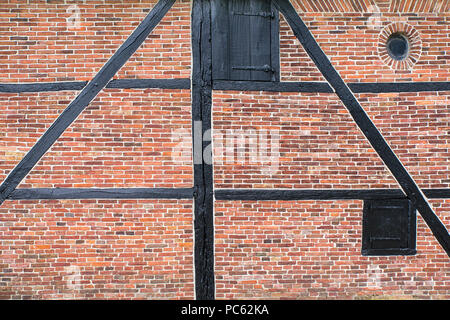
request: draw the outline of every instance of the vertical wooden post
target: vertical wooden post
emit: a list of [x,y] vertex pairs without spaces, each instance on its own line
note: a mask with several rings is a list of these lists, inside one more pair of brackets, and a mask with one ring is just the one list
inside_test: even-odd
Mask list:
[[193,56],[192,73],[192,104],[194,179],[194,218],[195,246],[194,250],[195,268],[195,282],[196,300],[210,300],[215,298],[214,271],[214,248],[213,175],[211,141],[212,75],[211,17],[211,6],[209,0],[193,0],[192,15],[192,52]]

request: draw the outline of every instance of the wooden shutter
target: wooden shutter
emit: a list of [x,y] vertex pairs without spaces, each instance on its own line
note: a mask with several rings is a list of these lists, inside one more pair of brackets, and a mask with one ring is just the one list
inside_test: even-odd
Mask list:
[[212,0],[212,34],[213,56],[213,79],[228,80],[278,81],[279,81],[279,56],[278,13],[269,0]]
[[409,200],[378,200],[374,201],[366,201],[364,206],[363,227],[363,254],[370,255],[410,254],[415,253],[415,211]]

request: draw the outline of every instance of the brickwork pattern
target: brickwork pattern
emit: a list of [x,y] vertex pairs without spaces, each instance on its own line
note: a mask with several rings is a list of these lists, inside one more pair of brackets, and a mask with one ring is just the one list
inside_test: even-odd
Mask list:
[[[0,299],[194,299],[193,218],[192,200],[36,200],[32,201],[6,201],[0,208]],[[417,256],[361,257],[362,201],[215,201],[215,269],[217,298],[326,299],[450,299],[450,266],[448,258],[419,215],[417,233]],[[324,94],[213,91],[213,136],[215,188],[336,188],[398,188],[397,184],[358,129],[335,95]],[[189,90],[135,89],[105,89],[68,129],[22,182],[19,188],[90,187],[192,187],[191,96]],[[354,82],[449,81],[450,39],[448,1],[346,0],[294,0],[293,4],[345,81]],[[147,14],[156,0],[122,1],[99,0],[89,1],[4,0],[0,6],[0,83],[75,81],[90,80]],[[360,102],[421,188],[449,188],[450,131],[449,92],[358,94]],[[76,95],[75,91],[31,93],[0,93],[0,177],[2,181]],[[191,0],[178,0],[149,37],[114,78],[189,78],[191,74]],[[393,22],[410,24],[419,32],[422,48],[420,59],[410,70],[395,70],[385,65],[378,55],[380,31]],[[246,160],[219,158],[228,130],[245,133],[266,131],[270,136],[279,133],[277,166]],[[281,16],[280,27],[281,81],[325,81]],[[432,200],[431,204],[446,226],[450,228],[450,200]],[[231,151],[249,155],[250,145],[231,147]]]
[[6,202],[1,206],[0,235],[0,268],[2,276],[0,280],[0,299],[194,299],[193,267],[192,200],[186,200],[47,200]]

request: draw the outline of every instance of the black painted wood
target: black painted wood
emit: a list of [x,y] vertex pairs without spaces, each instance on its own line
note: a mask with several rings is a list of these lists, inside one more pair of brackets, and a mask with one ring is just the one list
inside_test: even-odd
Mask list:
[[192,11],[192,52],[193,56],[192,75],[192,105],[194,164],[194,214],[195,246],[194,250],[195,270],[195,284],[196,300],[213,300],[215,296],[214,261],[214,231],[213,192],[213,173],[211,147],[210,143],[211,133],[212,89],[212,58],[211,35],[211,8],[209,0],[193,0]]
[[67,128],[89,104],[96,96],[109,82],[115,74],[126,62],[142,43],[167,12],[172,6],[175,0],[160,0],[154,7],[143,21],[102,68],[99,72],[61,114],[25,156],[22,160],[11,172],[0,187],[0,205],[13,192],[23,179],[32,169],[41,158]]
[[[232,201],[245,200],[253,200],[257,201],[272,200],[288,201],[293,200],[371,200],[394,199],[407,199],[401,189],[371,189],[363,190],[359,189],[331,190],[326,189],[322,190],[295,189],[291,190],[281,189],[217,189],[214,193],[217,200],[228,200]],[[81,188],[44,188],[20,189],[13,190],[7,200],[23,200],[30,199],[34,200],[45,199],[98,199],[147,198],[188,199],[193,198],[194,188]],[[424,189],[423,192],[429,199],[450,199],[450,189]]]
[[[116,79],[112,80],[107,84],[106,88],[129,89],[144,89],[148,88],[169,89],[190,89],[191,86],[190,79],[183,78],[185,79]],[[0,84],[0,92],[14,93],[31,92],[42,92],[59,91],[82,90],[89,82],[77,81],[79,82],[65,82],[43,83],[15,84]]]
[[409,200],[390,199],[390,200],[383,199],[381,200],[372,200],[364,202],[362,240],[362,255],[368,256],[391,255],[412,255],[416,254],[416,211]]
[[280,27],[279,19],[280,15],[277,9],[274,4],[270,0],[270,11],[274,14],[271,23],[271,39],[270,37],[271,45],[271,65],[275,72],[272,73],[272,82],[280,82],[280,74],[281,70],[280,61],[280,39],[279,41],[280,34],[280,30],[279,25]]
[[281,190],[259,189],[220,189],[215,191],[215,196],[217,200],[287,200],[285,201],[294,200],[359,200],[379,199],[402,198],[406,198],[401,190],[391,190],[387,189],[371,190],[297,190]]
[[[250,70],[250,79],[256,81],[269,81],[273,80],[273,75],[277,72],[272,64],[271,45],[270,37],[272,36],[271,30],[272,18],[261,15],[256,15],[252,16],[248,16],[250,24],[249,31],[250,45],[251,49],[249,54],[250,58],[250,66],[260,67],[263,66],[269,66],[272,71]],[[266,13],[271,13],[271,0],[250,0],[249,13],[253,14]],[[235,44],[242,46],[244,43],[239,42]],[[244,30],[240,28],[240,33],[243,34]],[[231,67],[235,67],[233,63]]]
[[279,16],[277,11],[272,5],[270,0],[212,0],[212,31],[213,79],[268,81],[279,81]]
[[273,0],[273,2],[278,9],[284,16],[294,33],[301,43],[305,50],[329,83],[345,106],[356,123],[368,140],[374,149],[398,182],[402,189],[420,213],[438,241],[450,257],[450,236],[445,226],[435,213],[420,189],[383,137],[366,113],[352,92],[335,69],[326,55],[322,50],[303,21],[288,0]]
[[349,83],[348,85],[351,90],[355,93],[381,93],[400,92],[431,92],[446,91],[450,91],[450,82],[392,82],[390,83]]
[[[327,82],[281,82],[241,81],[215,80],[213,83],[213,90],[238,91],[256,91],[279,92],[287,92],[334,93],[334,91]],[[349,88],[355,93],[371,93],[414,92],[433,92],[450,91],[450,82],[401,82],[399,83],[348,83]],[[183,79],[114,79],[109,82],[106,88],[130,89],[160,88],[158,89],[190,89],[191,83],[190,79],[185,78]],[[23,84],[7,83],[0,84],[0,92],[10,93],[35,92],[81,90],[89,83],[80,81],[74,82],[34,83]]]
[[212,73],[214,79],[230,79],[230,48],[229,44],[230,38],[229,27],[230,29],[229,20],[229,0],[211,0],[211,31],[214,36],[212,38],[212,50],[213,62]]
[[[342,189],[343,190],[335,189],[312,190],[306,189],[246,189],[217,189],[215,192],[215,198],[218,200],[269,200],[330,200],[370,200],[393,199],[407,199],[401,189]],[[426,189],[422,191],[429,199],[446,199],[450,198],[450,189]]]
[[446,199],[450,198],[450,189],[423,189],[423,192],[427,198],[432,199]]
[[6,83],[0,84],[0,92],[12,93],[33,92],[45,92],[56,91],[77,90],[81,90],[89,83],[86,81],[74,81],[70,82],[63,82],[41,83]]
[[[334,93],[333,88],[326,82],[268,82],[246,81],[215,80],[212,87],[216,90],[235,91],[255,91],[278,92],[292,92],[325,93]],[[402,82],[400,83],[349,83],[348,86],[354,93],[388,93],[399,92],[428,92],[450,91],[450,82]]]
[[[229,26],[228,35],[229,43],[228,43],[230,54],[230,63],[228,67],[230,70],[230,80],[252,80],[252,70],[234,69],[234,67],[243,66],[252,66],[251,56],[253,44],[250,37],[251,33],[251,17],[249,16],[239,15],[233,14],[233,11],[242,12],[251,10],[249,8],[251,0],[228,0],[229,6],[229,18],[230,22]],[[223,46],[219,46],[215,43],[214,48],[223,49]]]
[[118,188],[46,188],[20,189],[20,188],[13,191],[8,198],[8,200],[31,200],[54,199],[193,199],[193,188]]

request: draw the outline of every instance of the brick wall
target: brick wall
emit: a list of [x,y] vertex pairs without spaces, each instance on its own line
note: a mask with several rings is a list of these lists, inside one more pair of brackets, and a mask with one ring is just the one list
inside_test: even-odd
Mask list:
[[[193,200],[23,200],[4,202],[0,207],[0,299],[7,299],[104,299],[194,299]],[[450,299],[450,266],[448,258],[419,215],[417,230],[417,256],[361,257],[362,201],[215,201],[215,269],[217,298],[362,299],[375,298]],[[334,94],[213,91],[214,188],[344,189],[398,188],[397,184]],[[20,188],[81,187],[85,188],[132,187],[193,187],[190,90],[146,89],[104,89],[75,121],[21,183]],[[450,39],[448,1],[415,1],[416,7],[407,6],[398,1],[322,1],[294,0],[293,4],[345,80],[355,82],[449,81]],[[145,16],[156,1],[46,1],[4,0],[0,6],[0,83],[71,81],[89,81]],[[357,94],[357,98],[421,188],[450,188],[450,132],[449,91],[442,92]],[[0,177],[2,181],[76,95],[78,91],[30,93],[0,93]],[[178,0],[145,42],[114,78],[189,78],[191,74],[190,0]],[[388,67],[379,56],[379,35],[391,23],[412,26],[420,36],[420,58],[411,70]],[[282,17],[280,24],[281,81],[325,81]],[[267,142],[277,148],[280,157],[251,160],[251,152],[256,142],[226,148],[226,135],[242,133],[247,140],[262,132],[267,134]],[[430,203],[446,226],[450,228],[450,201],[435,199]]]
[[[0,24],[0,47],[2,51],[0,58],[0,82],[17,82],[90,80],[144,18],[156,2],[151,0],[139,1],[67,1],[63,0],[51,1],[6,0],[2,2]],[[190,1],[183,0],[177,2],[136,53],[116,76],[132,78],[181,78],[190,76]]]
[[1,133],[0,142],[0,179],[3,181],[16,164],[23,158],[27,152],[64,109],[76,96],[78,92],[66,91],[61,92],[17,93],[1,93],[1,105],[2,111],[0,114]]
[[[359,10],[358,12],[304,12],[297,6],[298,11],[322,48],[338,71],[345,80],[351,82],[375,82],[380,81],[389,82],[412,81],[448,81],[450,73],[447,67],[448,58],[448,49],[450,45],[449,20],[449,11],[443,12],[424,12],[416,13],[382,12],[378,14],[371,12]],[[389,69],[379,57],[379,36],[381,31],[392,23],[410,24],[419,34],[422,42],[420,58],[413,69],[400,71]],[[283,18],[280,24],[280,42],[281,80],[290,81],[325,81],[322,76],[301,46]]]
[[[219,155],[223,155],[223,161],[216,160],[215,169],[216,188],[267,188],[340,189],[397,188],[397,183],[359,130],[342,104],[334,94],[300,93],[222,92],[216,91],[214,95],[214,119],[216,159],[220,159]],[[422,188],[449,188],[449,135],[450,121],[448,109],[449,97],[448,92],[424,92],[412,93],[357,94],[360,102],[398,156]],[[246,133],[273,130],[279,131],[279,156],[278,163],[262,158],[250,163],[251,148],[249,135],[245,137],[245,149],[238,151],[239,144],[236,139],[234,153],[227,150],[227,139],[232,136],[227,130]],[[276,170],[265,173],[261,165],[265,164],[274,165]],[[275,145],[275,139],[268,134],[267,141],[268,146]],[[240,154],[246,159],[239,159]]]
[[[215,209],[217,298],[240,299],[244,298],[267,299],[404,299],[448,299],[448,283],[449,279],[448,257],[431,234],[421,218],[418,219],[417,234],[417,248],[419,253],[414,256],[374,257],[364,257],[360,255],[361,241],[362,201],[217,201]],[[433,201],[433,206],[441,216],[446,216],[445,223],[449,223],[449,201]]]
[[0,283],[0,298],[5,299],[185,299],[194,297],[193,278],[193,268],[192,201],[161,200],[157,202],[144,200],[50,200],[46,201],[31,201],[5,202],[0,209],[2,218],[0,227],[1,245],[0,268],[2,272]]
[[[191,103],[189,90],[180,90],[176,91],[156,89],[105,89],[91,104],[59,139],[52,148],[34,168],[20,186],[26,188],[57,187],[79,187],[83,188],[98,187],[116,188],[125,187],[146,187],[151,188],[162,187],[171,188],[192,186],[192,160],[189,152],[191,148]],[[175,155],[176,148],[181,142],[186,144],[179,149],[185,153],[184,159]],[[172,139],[172,133],[181,132],[186,139]]]

